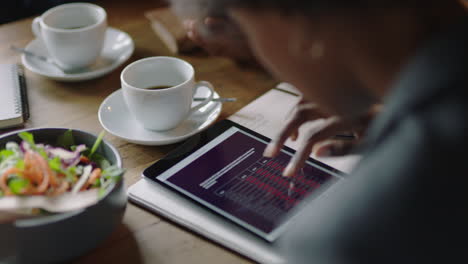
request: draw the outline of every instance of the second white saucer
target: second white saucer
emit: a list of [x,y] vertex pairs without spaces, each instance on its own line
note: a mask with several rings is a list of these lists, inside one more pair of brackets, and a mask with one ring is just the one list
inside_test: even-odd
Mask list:
[[[211,102],[191,115],[174,129],[163,131],[154,131],[145,129],[140,123],[131,116],[124,100],[122,90],[119,89],[107,97],[100,106],[98,114],[99,120],[104,129],[115,136],[132,143],[143,145],[164,145],[179,142],[191,136],[200,132],[216,121],[221,112],[222,107],[222,103],[218,102]],[[204,89],[199,89],[194,97],[204,97],[208,96],[208,91]],[[215,91],[214,98],[219,98],[219,96]],[[193,102],[194,106],[200,102]]]
[[[35,73],[48,78],[61,81],[66,81],[71,82],[88,80],[100,77],[112,71],[129,59],[134,51],[134,43],[131,37],[126,33],[114,28],[108,28],[106,32],[106,36],[101,56],[95,64],[76,73],[66,73],[55,66],[30,56],[22,54],[22,64],[29,70]],[[41,56],[49,57],[50,56],[42,40],[38,39],[35,39],[26,46],[26,50]]]

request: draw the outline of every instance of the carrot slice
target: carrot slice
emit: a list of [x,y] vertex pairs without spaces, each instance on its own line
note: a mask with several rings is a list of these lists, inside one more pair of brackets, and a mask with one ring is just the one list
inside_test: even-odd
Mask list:
[[70,186],[69,182],[68,182],[64,180],[60,185],[53,193],[53,194],[51,195],[56,196],[60,195],[66,192]]
[[80,156],[80,161],[85,163],[89,163],[92,161],[88,160],[90,159],[85,156]]
[[8,169],[0,176],[0,187],[5,194],[6,195],[12,195],[12,193],[10,189],[7,184],[7,180],[9,175],[14,174],[22,174],[22,171],[15,167],[12,167]]
[[40,166],[40,168],[42,171],[43,175],[47,175],[47,177],[49,177],[50,184],[54,187],[56,187],[59,185],[58,182],[57,178],[56,178],[54,173],[50,167],[48,163],[40,154],[36,153],[34,153],[34,156]]
[[[47,168],[50,170],[47,163],[46,162],[38,153],[32,152],[31,153],[31,157],[34,164],[36,165],[34,169],[41,174],[42,181],[39,183],[38,181],[38,186],[35,190],[36,195],[37,194],[44,194],[47,190],[49,186],[51,178],[51,174],[47,169]],[[45,164],[46,166],[43,165]]]
[[38,184],[43,181],[42,180],[43,175],[42,174],[40,170],[40,167],[36,160],[34,159],[34,155],[32,151],[27,151],[24,156],[24,162],[25,166],[24,173],[25,178],[29,179],[32,183]]
[[101,169],[99,168],[95,168],[92,172],[90,176],[89,177],[88,181],[83,186],[81,189],[81,191],[83,191],[87,189],[90,185],[94,184],[94,183],[101,175]]
[[44,194],[46,191],[49,185],[49,179],[48,175],[44,175],[43,180],[40,184],[35,190],[35,194]]

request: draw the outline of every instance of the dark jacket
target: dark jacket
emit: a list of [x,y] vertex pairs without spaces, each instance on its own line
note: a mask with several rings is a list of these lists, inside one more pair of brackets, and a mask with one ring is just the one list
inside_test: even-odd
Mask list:
[[282,242],[290,263],[468,263],[467,244],[468,230],[468,186],[467,181],[468,173],[468,17],[462,22],[431,40],[412,60],[402,72],[385,103],[385,112],[380,115],[371,126],[363,159],[351,175],[325,196],[311,203]]

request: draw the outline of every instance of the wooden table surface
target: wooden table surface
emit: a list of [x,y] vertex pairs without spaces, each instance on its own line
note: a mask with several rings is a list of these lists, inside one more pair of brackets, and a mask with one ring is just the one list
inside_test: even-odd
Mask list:
[[[26,75],[28,88],[31,118],[25,125],[26,128],[44,127],[65,127],[85,130],[97,134],[103,129],[98,121],[97,112],[102,101],[114,91],[120,88],[119,74],[127,64],[141,58],[169,54],[151,29],[148,21],[144,16],[145,11],[158,7],[157,1],[134,0],[130,1],[103,1],[96,2],[107,10],[109,25],[129,33],[135,42],[135,52],[127,62],[112,73],[98,79],[75,83],[56,82],[27,71]],[[102,245],[85,255],[76,259],[71,263],[246,263],[250,261],[169,221],[129,203],[122,224]],[[275,81],[268,75],[260,70],[238,65],[227,59],[212,57],[200,53],[180,57],[194,64],[197,79],[211,81],[219,94],[225,97],[237,97],[238,101],[234,103],[224,104],[220,119],[226,118],[275,85]],[[124,166],[127,170],[125,180],[127,187],[139,180],[142,170],[176,147],[176,145],[158,146],[142,146],[129,143],[107,133],[105,139],[118,148],[123,160]],[[0,26],[0,63],[13,63],[20,62],[20,56],[8,48],[12,44],[23,48],[34,38],[31,29],[32,18],[6,24]],[[0,135],[7,131],[0,129]]]

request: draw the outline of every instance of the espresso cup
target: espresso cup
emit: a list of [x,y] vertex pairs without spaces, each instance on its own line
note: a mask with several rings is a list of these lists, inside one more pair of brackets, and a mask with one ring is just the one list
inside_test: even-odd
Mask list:
[[[162,57],[152,57],[139,60],[127,66],[121,73],[121,82],[124,100],[132,116],[145,128],[149,130],[161,131],[168,130],[175,128],[189,116],[207,104],[213,99],[214,91],[213,87],[209,82],[203,81],[196,82],[194,77],[195,73],[194,68],[187,62],[177,58],[160,56]],[[197,90],[205,86],[209,90],[209,94],[206,99],[194,107],[192,107],[193,98]]]
[[66,70],[70,70],[82,68],[92,65],[98,59],[103,47],[107,25],[107,16],[105,10],[97,5],[86,3],[73,3],[60,5],[50,9],[40,16],[34,19],[32,25],[32,30],[36,37],[42,40],[50,55],[60,67]]

